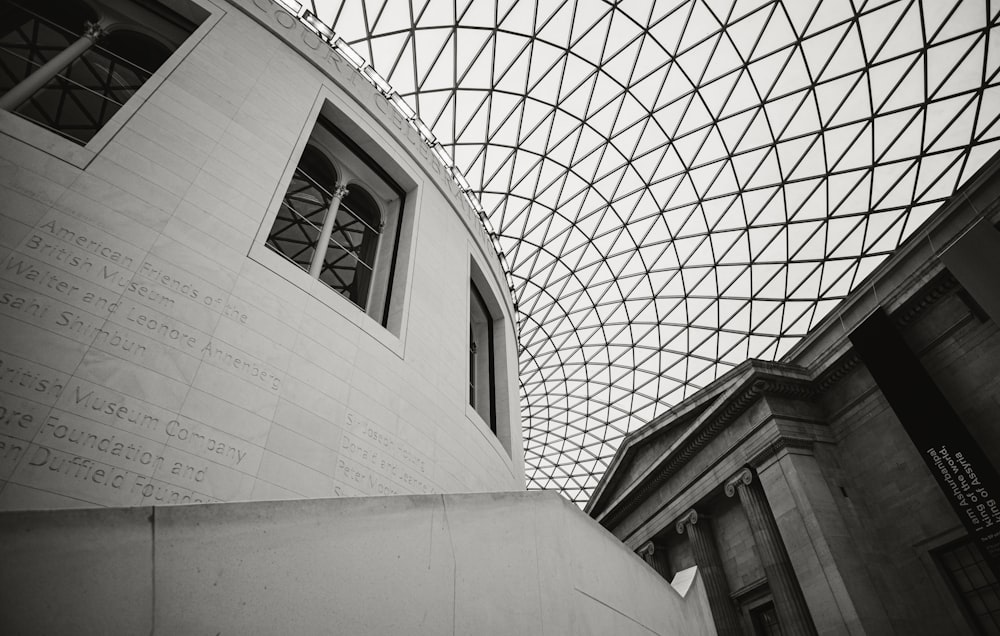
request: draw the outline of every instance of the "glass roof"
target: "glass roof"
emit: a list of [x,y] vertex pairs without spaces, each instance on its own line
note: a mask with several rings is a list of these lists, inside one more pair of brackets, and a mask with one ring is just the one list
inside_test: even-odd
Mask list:
[[1000,0],[630,0],[616,4],[597,0],[319,0],[298,9],[404,111],[418,116],[413,122],[482,207],[504,261],[518,314],[521,400],[529,487],[557,489],[576,503],[585,503],[625,434],[641,426],[748,357],[778,359],[860,282],[996,151],[1000,142]]

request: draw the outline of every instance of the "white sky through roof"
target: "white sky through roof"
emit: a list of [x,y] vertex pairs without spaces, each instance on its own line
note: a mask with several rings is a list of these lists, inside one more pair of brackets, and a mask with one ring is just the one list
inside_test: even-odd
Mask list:
[[529,487],[559,490],[576,503],[586,502],[625,433],[639,427],[748,357],[778,359],[860,282],[1000,147],[1000,0],[787,0],[629,0],[614,5],[598,0],[318,0],[306,5],[341,38],[419,115],[481,202],[503,252],[518,311],[521,399]]

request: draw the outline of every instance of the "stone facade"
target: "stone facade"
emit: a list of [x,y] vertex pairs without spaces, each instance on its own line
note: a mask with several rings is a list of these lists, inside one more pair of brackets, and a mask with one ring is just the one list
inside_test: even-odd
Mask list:
[[[1000,466],[1000,328],[990,310],[997,291],[994,274],[992,292],[960,280],[944,264],[949,258],[978,259],[980,271],[995,271],[1000,253],[978,249],[963,237],[979,232],[991,246],[1000,216],[1000,159],[994,158],[967,187],[780,363],[748,361],[626,439],[588,506],[588,512],[634,550],[651,541],[661,557],[657,570],[671,573],[699,562],[690,536],[674,531],[692,510],[711,519],[710,530],[722,571],[713,582],[702,567],[708,591],[720,584],[729,592],[726,610],[739,612],[742,634],[762,633],[760,609],[772,604],[784,634],[978,634],[977,619],[948,575],[939,554],[971,536],[848,336],[874,311],[881,309],[993,465]],[[988,571],[987,560],[982,565],[984,593],[995,595],[1000,589]],[[761,498],[726,498],[754,486]],[[725,613],[714,612],[720,634],[729,627]],[[806,610],[805,622],[795,616],[796,608]],[[769,517],[776,529],[766,531]]]
[[[473,208],[410,123],[328,44],[270,0],[222,2],[170,0],[163,3],[197,19],[193,32],[91,140],[81,146],[10,112],[0,111],[0,496],[0,509],[152,505],[175,503],[524,489],[524,477],[517,392],[514,312],[497,254]],[[319,115],[332,119],[356,147],[405,190],[386,315],[379,321],[265,245],[300,154]],[[490,301],[495,335],[496,434],[468,403],[468,333],[471,279]]]

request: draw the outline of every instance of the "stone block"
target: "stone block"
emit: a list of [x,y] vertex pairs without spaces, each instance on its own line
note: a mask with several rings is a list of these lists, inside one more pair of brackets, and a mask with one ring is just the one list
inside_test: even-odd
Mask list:
[[5,565],[0,572],[0,586],[4,591],[0,613],[6,629],[19,634],[70,633],[80,634],[151,633],[153,601],[152,510],[148,508],[103,511],[63,512],[47,517],[42,513],[5,513],[0,516],[0,557]]

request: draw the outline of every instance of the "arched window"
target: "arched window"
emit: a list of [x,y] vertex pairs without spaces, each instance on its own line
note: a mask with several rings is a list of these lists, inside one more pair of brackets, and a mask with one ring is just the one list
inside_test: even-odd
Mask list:
[[383,325],[387,324],[404,192],[366,152],[324,117],[320,115],[295,168],[266,241],[266,245],[347,299]]
[[326,215],[331,206],[338,183],[336,170],[321,152],[313,146],[307,146],[294,173],[267,241],[268,245],[307,271],[310,269]]
[[[98,15],[86,4],[77,0],[0,0],[0,41],[4,49],[4,82],[9,81],[7,73],[17,73],[17,80],[22,79],[61,50],[74,39],[72,33],[81,33],[87,22],[97,21]],[[12,60],[16,60],[13,64],[7,65]]]
[[0,94],[6,93],[24,80],[70,45],[85,31],[87,23],[97,22],[97,13],[81,2],[60,2],[56,0],[37,0],[33,2],[24,1],[0,0]]
[[[170,46],[135,30],[142,26],[123,19],[104,23],[98,14],[81,2],[45,0],[0,0],[0,108],[13,112],[63,136],[84,144],[91,139],[171,55],[179,41]],[[161,6],[147,13],[150,23],[146,26],[155,30],[180,30],[186,38],[195,26]]]
[[373,272],[382,222],[378,206],[370,195],[358,186],[348,186],[348,192],[341,203],[333,228],[320,279],[347,297],[360,307],[365,308]]

